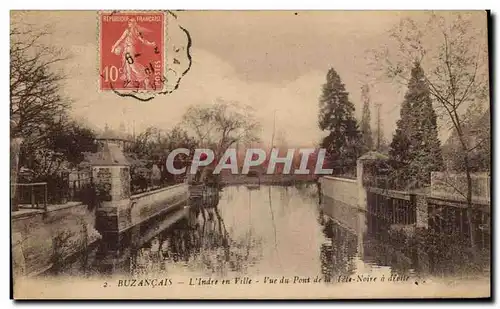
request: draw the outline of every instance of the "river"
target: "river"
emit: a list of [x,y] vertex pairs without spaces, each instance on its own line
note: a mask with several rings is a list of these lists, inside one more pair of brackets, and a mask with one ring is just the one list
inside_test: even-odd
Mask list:
[[[445,257],[439,259],[434,255],[424,254],[429,248],[411,244],[407,240],[383,239],[361,231],[367,231],[364,218],[355,212],[346,216],[357,223],[354,229],[345,227],[346,218],[335,218],[333,206],[327,201],[320,202],[316,185],[305,184],[293,186],[229,186],[222,189],[219,199],[164,230],[156,231],[162,224],[163,218],[154,220],[123,239],[119,249],[109,252],[100,248],[84,271],[88,275],[158,276],[159,274],[171,276],[181,275],[187,277],[234,278],[238,276],[280,278],[294,276],[303,278],[319,276],[331,284],[340,283],[352,276],[362,274],[368,278],[384,276],[396,280],[413,280],[417,283],[433,277],[460,276],[464,275],[464,267],[471,268],[461,259]],[[472,272],[474,276],[487,277],[489,272],[483,269]],[[153,238],[143,239],[156,230]]]

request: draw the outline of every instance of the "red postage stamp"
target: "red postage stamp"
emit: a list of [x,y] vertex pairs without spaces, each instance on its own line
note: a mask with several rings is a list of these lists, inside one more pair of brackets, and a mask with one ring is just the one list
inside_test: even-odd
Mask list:
[[101,90],[159,92],[163,90],[165,71],[165,51],[164,47],[165,35],[165,13],[156,11],[132,12],[118,12],[100,12],[99,17],[99,33],[100,47],[99,51],[100,71],[99,86]]

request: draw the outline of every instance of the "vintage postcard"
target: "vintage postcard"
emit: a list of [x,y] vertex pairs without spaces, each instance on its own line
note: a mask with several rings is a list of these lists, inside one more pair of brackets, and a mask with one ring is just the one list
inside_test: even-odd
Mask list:
[[170,11],[161,9],[153,10],[67,11],[10,11],[10,170],[12,298],[20,299],[276,299],[491,298],[491,150],[488,36],[488,11]]

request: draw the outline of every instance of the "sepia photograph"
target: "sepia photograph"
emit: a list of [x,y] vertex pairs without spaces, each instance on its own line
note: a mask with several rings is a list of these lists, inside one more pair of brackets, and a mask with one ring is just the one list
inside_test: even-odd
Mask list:
[[10,213],[11,298],[18,300],[69,299],[159,300],[172,299],[296,299],[319,300],[491,298],[492,229],[491,224],[491,108],[489,40],[491,17],[489,11],[401,11],[281,10],[230,11],[160,10],[10,10]]

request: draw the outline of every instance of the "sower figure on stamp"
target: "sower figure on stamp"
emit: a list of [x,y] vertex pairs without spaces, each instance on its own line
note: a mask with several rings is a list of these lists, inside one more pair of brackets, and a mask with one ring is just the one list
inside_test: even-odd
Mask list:
[[146,45],[156,47],[156,43],[147,41],[143,36],[143,32],[150,32],[150,30],[138,25],[136,19],[132,18],[128,22],[128,28],[124,30],[123,34],[121,36],[112,47],[111,52],[122,55],[122,60],[123,74],[120,79],[124,81],[124,86],[139,87],[140,84],[146,89],[150,88],[147,70],[144,65],[140,64],[137,60],[136,55],[136,46],[139,44],[138,41]]

